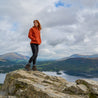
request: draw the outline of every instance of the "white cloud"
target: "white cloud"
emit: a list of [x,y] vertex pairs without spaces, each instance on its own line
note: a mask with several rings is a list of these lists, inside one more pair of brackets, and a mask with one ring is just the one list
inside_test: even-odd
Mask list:
[[33,25],[33,21],[34,19],[38,19],[41,23],[42,25],[42,29],[41,33],[42,43],[39,47],[39,58],[43,58],[47,59],[51,58],[60,58],[64,57],[69,56],[76,53],[83,54],[93,54],[98,53],[97,48],[98,50],[98,27],[97,29],[98,21],[97,19],[98,15],[98,9],[96,5],[98,2],[97,0],[91,0],[89,3],[89,0],[65,0],[67,1],[63,0],[61,1],[67,4],[71,4],[71,6],[69,7],[62,7],[64,6],[56,7],[54,3],[59,1],[57,0],[44,0],[40,1],[36,0],[16,0],[18,1],[8,0],[10,1],[2,0],[4,1],[0,1],[0,14],[1,12],[0,19],[0,50],[1,48],[0,54],[6,53],[9,52],[17,52],[22,54],[31,56],[32,54],[30,44],[30,40],[27,35],[28,35],[29,28]]

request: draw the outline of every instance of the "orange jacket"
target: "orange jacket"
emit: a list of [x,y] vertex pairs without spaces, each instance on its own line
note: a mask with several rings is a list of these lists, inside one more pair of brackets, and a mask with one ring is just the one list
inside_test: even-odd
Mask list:
[[31,40],[30,44],[31,43],[35,43],[40,45],[41,43],[41,42],[40,30],[38,30],[38,28],[34,26],[35,27],[30,28],[29,31],[28,36]]

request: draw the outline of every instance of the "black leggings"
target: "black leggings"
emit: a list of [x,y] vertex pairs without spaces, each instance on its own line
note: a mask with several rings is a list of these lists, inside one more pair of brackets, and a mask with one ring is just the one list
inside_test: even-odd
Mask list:
[[30,43],[30,44],[32,51],[33,55],[30,57],[29,62],[30,64],[33,60],[33,65],[37,64],[36,63],[36,59],[38,55],[39,47],[39,45],[34,43]]

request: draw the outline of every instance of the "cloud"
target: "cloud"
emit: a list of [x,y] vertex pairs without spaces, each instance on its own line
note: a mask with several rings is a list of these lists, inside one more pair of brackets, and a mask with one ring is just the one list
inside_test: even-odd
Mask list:
[[[36,0],[37,1],[27,0],[19,0],[15,1],[11,0],[5,2],[5,0],[4,1],[0,1],[0,14],[1,12],[0,19],[0,50],[1,48],[0,54],[3,54],[9,52],[17,52],[22,54],[25,55],[31,56],[32,54],[30,44],[30,40],[28,37],[28,32],[30,28],[33,24],[33,19],[38,19],[42,25],[41,35],[42,43],[39,47],[39,54],[38,58],[51,59],[55,59],[64,57],[69,56],[73,54],[79,53],[80,54],[93,54],[98,53],[97,48],[98,50],[98,43],[97,45],[98,39],[98,29],[97,27],[98,23],[97,18],[98,14],[98,10],[97,6],[98,2],[97,0],[91,0],[89,3],[89,0],[65,0],[61,0],[62,3],[63,1],[64,6],[56,6],[54,5],[57,3],[60,5],[59,0],[44,0],[40,1]],[[68,8],[67,6],[68,4],[72,5]]]

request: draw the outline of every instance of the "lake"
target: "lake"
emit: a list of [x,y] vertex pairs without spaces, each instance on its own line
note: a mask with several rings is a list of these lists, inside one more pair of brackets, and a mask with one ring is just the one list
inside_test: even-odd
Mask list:
[[[71,82],[75,82],[75,80],[80,79],[85,79],[83,78],[87,79],[91,79],[97,81],[98,81],[98,78],[88,78],[76,76],[69,75],[65,73],[62,72],[64,71],[60,71],[61,74],[58,75],[56,72],[44,71],[42,72],[48,75],[54,76],[58,76],[62,77],[68,81]],[[6,78],[6,73],[0,73],[0,83],[3,84],[4,82],[5,76]]]
[[59,75],[55,72],[44,71],[42,71],[48,75],[57,76],[63,77],[65,79],[70,82],[74,82],[78,79],[85,79],[83,78],[87,79],[91,79],[97,81],[98,81],[98,78],[88,78],[77,76],[68,75],[68,74],[62,72],[64,71],[60,71],[61,75]]
[[0,84],[4,83],[4,78],[5,80],[6,73],[0,73]]

